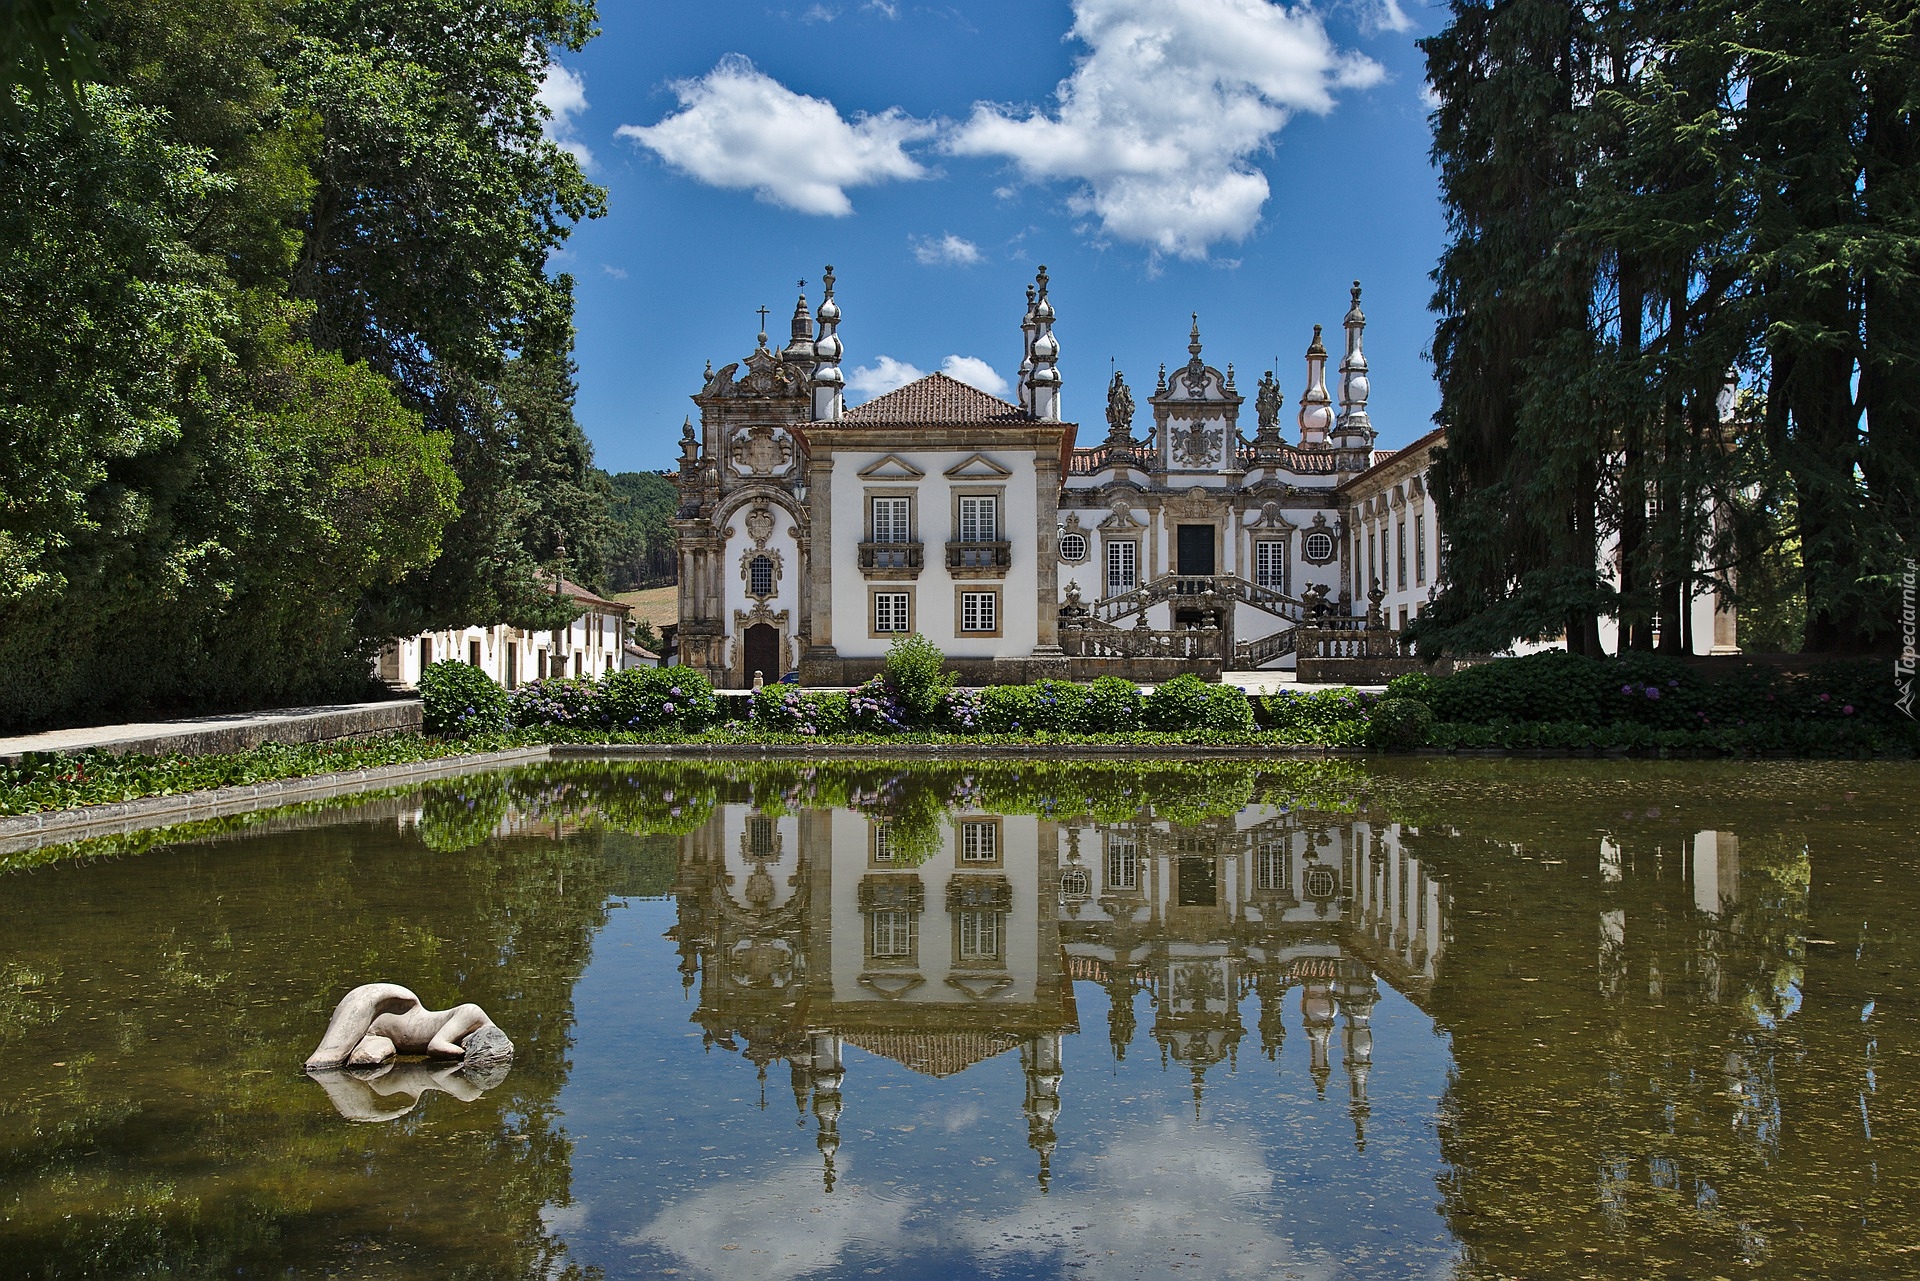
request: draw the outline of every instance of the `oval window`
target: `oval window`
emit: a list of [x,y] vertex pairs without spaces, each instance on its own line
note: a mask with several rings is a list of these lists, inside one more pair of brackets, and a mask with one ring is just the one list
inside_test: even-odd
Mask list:
[[1062,535],[1060,541],[1060,552],[1062,559],[1072,563],[1084,560],[1087,554],[1087,540],[1083,534],[1070,532]]
[[1334,548],[1332,536],[1324,532],[1312,532],[1306,536],[1303,546],[1304,557],[1309,561],[1322,562],[1332,558]]

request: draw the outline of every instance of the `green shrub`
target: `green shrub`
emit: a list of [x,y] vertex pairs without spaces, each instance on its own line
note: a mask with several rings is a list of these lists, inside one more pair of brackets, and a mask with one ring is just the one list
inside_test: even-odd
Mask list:
[[1231,685],[1210,684],[1192,673],[1184,673],[1159,686],[1144,700],[1143,719],[1150,728],[1168,731],[1194,730],[1227,733],[1248,733],[1254,728],[1254,713],[1243,691]]
[[1124,733],[1138,730],[1142,725],[1144,698],[1137,686],[1121,677],[1105,676],[1095,680],[1088,689],[1085,717],[1085,733]]
[[697,731],[713,723],[719,712],[718,700],[708,679],[696,670],[682,666],[660,668],[637,668],[611,673],[600,684],[602,727],[622,732],[651,733],[679,730]]
[[849,731],[850,709],[848,696],[843,693],[807,692],[792,686],[776,685],[765,687],[753,693],[750,723],[754,729],[771,733],[794,734],[807,737],[843,735]]
[[1088,692],[1087,687],[1065,681],[1045,680],[1033,685],[1033,720],[1028,729],[1069,734],[1085,733],[1087,720]]
[[1388,699],[1410,699],[1432,707],[1440,682],[1431,672],[1420,671],[1404,674],[1394,678],[1387,685],[1385,694]]
[[508,694],[479,669],[463,662],[447,660],[430,664],[422,673],[419,680],[425,732],[437,736],[469,735],[504,731],[508,723]]
[[917,632],[895,640],[889,648],[882,674],[894,697],[900,705],[910,726],[918,728],[932,725],[942,715],[945,696],[955,683],[955,674],[943,670],[946,656],[937,646]]
[[1435,723],[1434,713],[1424,702],[1404,697],[1388,697],[1373,706],[1366,733],[1367,742],[1372,746],[1391,749],[1407,749],[1423,745],[1427,742]]
[[980,691],[979,729],[988,734],[1014,734],[1036,730],[1040,717],[1035,687],[1024,685],[987,686]]
[[1168,731],[1201,727],[1206,718],[1209,685],[1199,677],[1190,673],[1184,673],[1159,685],[1143,700],[1143,717],[1149,728]]
[[1358,745],[1366,740],[1369,710],[1376,700],[1371,696],[1343,687],[1332,689],[1304,691],[1284,690],[1261,698],[1256,709],[1258,724],[1290,741],[1343,746]]
[[507,694],[510,723],[515,728],[533,728],[546,726],[595,727],[601,724],[600,685],[591,678],[553,678],[526,683]]

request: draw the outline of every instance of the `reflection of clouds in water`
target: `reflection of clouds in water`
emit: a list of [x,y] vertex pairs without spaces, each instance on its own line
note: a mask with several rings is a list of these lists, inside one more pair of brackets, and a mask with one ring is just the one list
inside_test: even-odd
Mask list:
[[839,1264],[850,1247],[884,1254],[965,1249],[984,1266],[1008,1266],[1021,1256],[1067,1254],[1081,1277],[1093,1279],[1166,1275],[1172,1266],[1199,1276],[1324,1278],[1337,1270],[1322,1256],[1298,1257],[1270,1203],[1276,1179],[1258,1142],[1213,1126],[1198,1130],[1170,1119],[1118,1139],[1080,1169],[1091,1177],[1084,1188],[1027,1198],[1004,1213],[968,1215],[903,1199],[888,1200],[843,1180],[831,1196],[821,1196],[817,1164],[795,1161],[752,1183],[720,1183],[666,1208],[628,1243],[660,1246],[707,1276],[754,1281],[786,1281]]
[[795,1160],[754,1181],[724,1180],[666,1208],[626,1243],[654,1245],[667,1250],[701,1273],[734,1281],[787,1281],[834,1265],[851,1245],[886,1252],[898,1251],[909,1244],[904,1222],[910,1208],[908,1202],[883,1199],[845,1180],[847,1162],[837,1162],[843,1178],[830,1197],[822,1194],[818,1161]]
[[589,1208],[586,1202],[577,1200],[565,1206],[549,1204],[542,1206],[540,1215],[544,1229],[550,1234],[564,1235],[578,1232],[585,1227],[589,1216]]
[[962,1106],[949,1113],[942,1123],[946,1132],[955,1133],[970,1128],[985,1116],[984,1108],[977,1101]]
[[1275,1227],[1275,1216],[1267,1201],[1276,1180],[1257,1141],[1214,1127],[1198,1130],[1169,1119],[1117,1139],[1100,1157],[1081,1168],[1093,1176],[1085,1187],[1030,1200],[1009,1214],[960,1223],[956,1228],[979,1258],[1064,1252],[1085,1267],[1075,1275],[1092,1278],[1166,1275],[1172,1265],[1207,1277],[1328,1277],[1337,1270],[1322,1258],[1297,1259],[1291,1241]]

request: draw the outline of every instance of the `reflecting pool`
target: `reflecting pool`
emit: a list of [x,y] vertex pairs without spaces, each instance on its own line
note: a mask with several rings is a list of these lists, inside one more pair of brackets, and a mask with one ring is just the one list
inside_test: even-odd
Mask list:
[[[455,780],[327,808],[94,843],[78,861],[19,855],[0,879],[0,1275],[28,1277],[602,1278],[1005,1277],[1886,1277],[1920,1275],[1920,1025],[1912,1005],[1920,942],[1920,767],[1908,764],[1408,760],[1185,765],[1018,762],[874,765],[563,763]],[[472,1075],[425,1063],[312,1079],[299,1069],[345,990],[375,979],[407,984],[431,1007],[478,1002],[517,1045],[510,1069]]]

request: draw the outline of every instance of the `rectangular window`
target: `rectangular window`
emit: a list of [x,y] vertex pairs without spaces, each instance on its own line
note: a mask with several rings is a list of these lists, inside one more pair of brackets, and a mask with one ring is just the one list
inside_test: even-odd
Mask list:
[[757,556],[750,563],[750,594],[764,597],[772,594],[774,587],[774,565],[771,557]]
[[1109,835],[1106,841],[1106,887],[1110,890],[1136,891],[1139,887],[1139,875],[1137,842],[1131,838]]
[[1288,888],[1290,865],[1287,842],[1282,841],[1265,841],[1257,849],[1256,878],[1257,889],[1265,891],[1282,891]]
[[880,958],[907,958],[913,953],[914,914],[900,910],[882,910],[871,913],[869,956]]
[[1287,563],[1286,553],[1287,545],[1282,541],[1260,541],[1255,543],[1256,584],[1261,587],[1284,593],[1287,589],[1286,579]]
[[998,842],[998,824],[991,821],[974,821],[961,824],[961,862],[972,864],[986,864],[997,863],[999,859]]
[[469,665],[477,668],[482,665],[482,651],[481,642],[476,640],[469,643]]
[[1107,543],[1107,592],[1109,596],[1133,590],[1138,586],[1137,567],[1138,542],[1127,540]]
[[1376,549],[1377,539],[1376,531],[1369,529],[1367,536],[1367,591],[1371,592],[1378,578]]
[[870,828],[871,844],[870,848],[871,860],[875,865],[892,865],[897,858],[889,824],[875,821]]
[[1407,566],[1406,523],[1403,517],[1396,525],[1396,540],[1397,588],[1404,591],[1407,587]]
[[910,530],[910,499],[905,497],[876,497],[871,500],[872,530],[871,541],[877,543],[905,543],[911,541]]
[[961,632],[997,632],[997,592],[962,592],[961,597]]
[[997,496],[961,496],[959,500],[960,527],[958,541],[965,542],[997,542],[999,536],[997,515],[998,507]]
[[874,594],[874,632],[879,633],[905,633],[910,631],[910,594],[902,592],[879,592]]
[[989,911],[964,911],[958,914],[959,958],[962,962],[999,961],[1001,957],[1001,913]]
[[433,642],[431,638],[424,638],[419,641],[419,665],[422,672],[433,663]]
[[1414,520],[1415,540],[1415,559],[1416,581],[1423,586],[1427,580],[1426,531],[1424,512],[1416,513]]

